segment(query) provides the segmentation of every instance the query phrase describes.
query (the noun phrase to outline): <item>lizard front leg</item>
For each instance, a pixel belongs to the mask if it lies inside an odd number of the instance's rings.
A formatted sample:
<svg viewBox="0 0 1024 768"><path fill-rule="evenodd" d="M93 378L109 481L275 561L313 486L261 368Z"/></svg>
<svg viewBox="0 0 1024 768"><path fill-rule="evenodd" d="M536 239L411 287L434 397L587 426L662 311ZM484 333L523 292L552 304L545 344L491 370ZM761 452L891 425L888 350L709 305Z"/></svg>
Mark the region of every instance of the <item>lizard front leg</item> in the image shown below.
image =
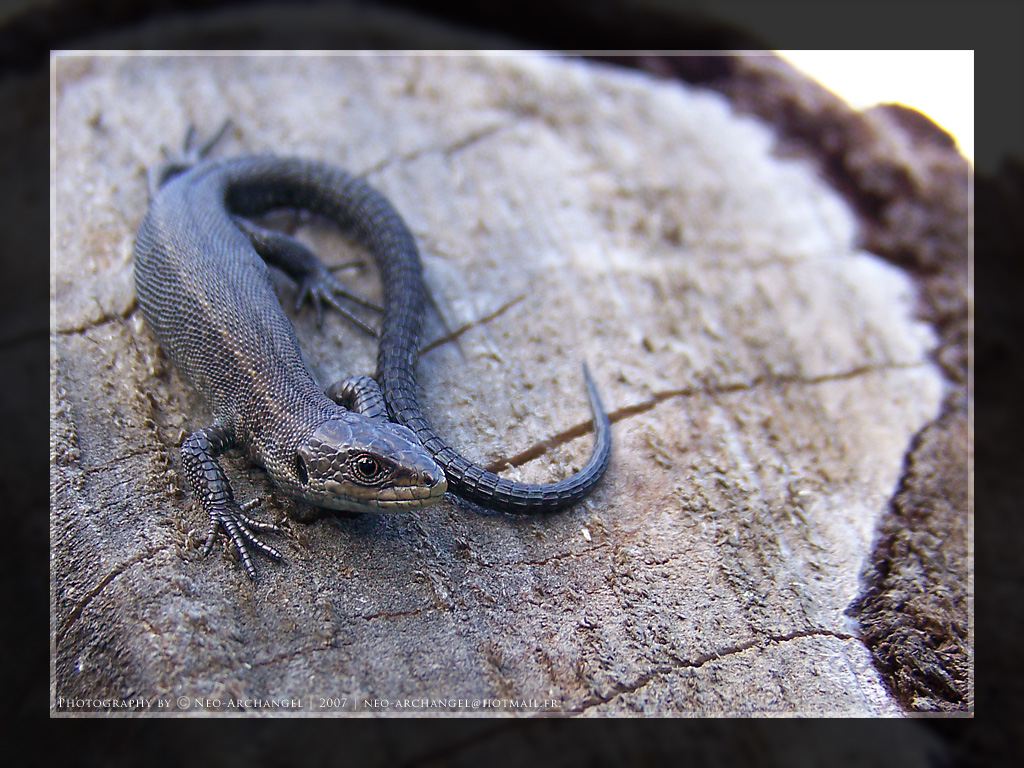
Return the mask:
<svg viewBox="0 0 1024 768"><path fill-rule="evenodd" d="M184 440L181 446L182 465L192 494L209 516L210 524L203 551L204 556L209 554L219 531L225 532L236 549L247 576L252 580L256 580L256 571L247 545L251 545L275 561L283 559L281 553L258 538L254 532L281 532L278 526L253 520L247 516L235 501L228 479L215 458L234 445L233 437L223 427L213 426L196 431Z"/></svg>

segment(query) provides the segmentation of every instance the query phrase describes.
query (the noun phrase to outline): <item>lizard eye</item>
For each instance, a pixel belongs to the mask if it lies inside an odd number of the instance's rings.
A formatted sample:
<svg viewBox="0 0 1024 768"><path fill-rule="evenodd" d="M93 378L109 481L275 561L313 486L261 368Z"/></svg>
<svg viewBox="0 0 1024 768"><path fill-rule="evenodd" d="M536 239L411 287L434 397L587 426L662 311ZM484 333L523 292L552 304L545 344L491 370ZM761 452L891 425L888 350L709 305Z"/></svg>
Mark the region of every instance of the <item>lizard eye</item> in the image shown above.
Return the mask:
<svg viewBox="0 0 1024 768"><path fill-rule="evenodd" d="M357 457L354 463L356 471L360 477L366 480L373 480L380 476L384 470L382 463L374 457L365 454Z"/></svg>

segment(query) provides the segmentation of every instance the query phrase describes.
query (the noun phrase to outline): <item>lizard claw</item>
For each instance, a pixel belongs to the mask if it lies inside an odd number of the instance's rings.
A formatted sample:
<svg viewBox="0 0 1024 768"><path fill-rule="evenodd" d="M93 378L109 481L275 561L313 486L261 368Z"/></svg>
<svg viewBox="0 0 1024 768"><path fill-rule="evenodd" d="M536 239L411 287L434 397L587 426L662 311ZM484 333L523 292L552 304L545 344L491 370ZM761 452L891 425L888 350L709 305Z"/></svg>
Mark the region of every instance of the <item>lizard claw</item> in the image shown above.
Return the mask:
<svg viewBox="0 0 1024 768"><path fill-rule="evenodd" d="M257 521L245 515L241 508L232 503L231 505L220 504L210 511L210 525L202 552L204 557L210 554L218 534L222 531L227 535L236 550L244 570L250 581L255 581L257 574L249 549L250 545L278 563L284 558L278 550L262 541L255 532L266 532L281 533L281 529L276 524ZM244 506L249 509L254 503L250 503Z"/></svg>
<svg viewBox="0 0 1024 768"><path fill-rule="evenodd" d="M188 170L201 161L214 145L221 139L232 123L231 119L227 117L216 132L204 142L196 146L196 138L198 134L195 125L191 124L187 127L182 149L176 153L172 153L164 145L160 149L164 157L163 161L147 170L147 182L150 199L154 198L162 185L172 177Z"/></svg>
<svg viewBox="0 0 1024 768"><path fill-rule="evenodd" d="M326 302L350 322L374 338L378 336L377 330L361 319L341 304L337 297L339 296L369 308L380 309L377 305L351 292L325 269L308 275L302 281L295 305L297 312L308 297L315 308L317 328L322 327L323 313L322 302Z"/></svg>

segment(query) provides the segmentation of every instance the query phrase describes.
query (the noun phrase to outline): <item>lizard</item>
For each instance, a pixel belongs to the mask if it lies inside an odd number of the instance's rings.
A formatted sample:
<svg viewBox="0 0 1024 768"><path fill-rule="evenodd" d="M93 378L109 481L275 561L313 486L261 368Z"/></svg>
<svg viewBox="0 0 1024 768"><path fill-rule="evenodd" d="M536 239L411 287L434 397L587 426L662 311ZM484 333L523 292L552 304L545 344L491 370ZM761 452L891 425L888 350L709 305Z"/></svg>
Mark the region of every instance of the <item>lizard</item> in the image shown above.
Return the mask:
<svg viewBox="0 0 1024 768"><path fill-rule="evenodd" d="M419 403L415 369L426 294L422 265L412 233L389 201L361 177L320 161L260 154L208 160L205 156L227 129L229 122L200 146L193 127L187 133L182 157L166 160L149 173L150 203L137 231L134 252L136 294L145 321L177 369L207 399L214 423L189 434L180 445L181 464L189 490L211 520L202 552L207 556L220 532L227 534L249 579L257 579L250 546L277 562L283 556L257 534L282 532L278 526L253 519L235 500L229 480L217 460L227 449L240 448L286 493L326 509L381 513L417 510L440 500L447 491L485 507L512 512L549 511L580 501L600 479L611 459L610 423L586 365L583 373L594 424L595 446L582 470L558 482L539 484L512 482L461 456L430 426ZM376 377L352 376L321 391L303 360L294 329L284 313L270 278L270 265L281 270L299 285L296 310L308 299L314 306L319 327L325 302L362 329L379 336ZM374 258L381 276L383 303L379 334L345 307L338 298L373 307L372 303L348 291L309 248L292 236L259 226L250 220L278 208L305 209L354 233Z"/></svg>

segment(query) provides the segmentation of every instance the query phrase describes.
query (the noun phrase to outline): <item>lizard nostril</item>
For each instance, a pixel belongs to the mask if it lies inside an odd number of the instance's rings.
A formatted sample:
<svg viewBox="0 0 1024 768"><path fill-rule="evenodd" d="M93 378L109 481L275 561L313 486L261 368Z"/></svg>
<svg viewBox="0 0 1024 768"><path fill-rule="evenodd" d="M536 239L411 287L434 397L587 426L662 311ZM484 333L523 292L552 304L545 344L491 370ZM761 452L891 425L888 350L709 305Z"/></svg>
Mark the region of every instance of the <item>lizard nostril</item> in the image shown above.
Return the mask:
<svg viewBox="0 0 1024 768"><path fill-rule="evenodd" d="M305 486L308 482L308 474L305 462L301 455L297 454L295 458L295 470L301 484Z"/></svg>
<svg viewBox="0 0 1024 768"><path fill-rule="evenodd" d="M431 487L436 488L443 484L446 490L447 486L446 476L443 470L438 466L429 469L424 472L424 478Z"/></svg>

